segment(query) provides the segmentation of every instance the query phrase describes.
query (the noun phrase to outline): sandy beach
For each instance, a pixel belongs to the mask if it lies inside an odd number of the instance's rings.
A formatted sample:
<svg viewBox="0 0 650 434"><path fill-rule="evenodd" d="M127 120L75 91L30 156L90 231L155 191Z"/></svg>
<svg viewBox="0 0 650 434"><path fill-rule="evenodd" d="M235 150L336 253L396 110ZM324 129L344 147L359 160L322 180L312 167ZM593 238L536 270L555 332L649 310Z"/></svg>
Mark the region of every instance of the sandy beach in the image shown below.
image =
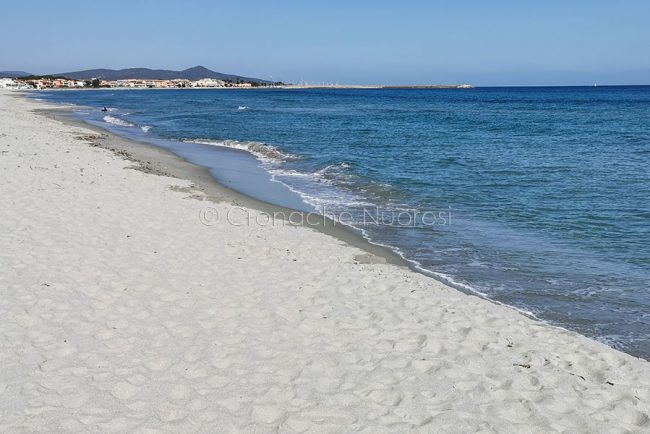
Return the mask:
<svg viewBox="0 0 650 434"><path fill-rule="evenodd" d="M109 134L34 112L49 106L8 91L0 91L0 270L0 367L0 431L7 432L503 432L648 432L650 428L650 364L574 333L533 321L512 309L458 291L411 270L360 243L343 240L304 226L254 223L265 208L214 183L207 172L155 148L127 143ZM237 218L245 214L253 217L250 225Z"/></svg>

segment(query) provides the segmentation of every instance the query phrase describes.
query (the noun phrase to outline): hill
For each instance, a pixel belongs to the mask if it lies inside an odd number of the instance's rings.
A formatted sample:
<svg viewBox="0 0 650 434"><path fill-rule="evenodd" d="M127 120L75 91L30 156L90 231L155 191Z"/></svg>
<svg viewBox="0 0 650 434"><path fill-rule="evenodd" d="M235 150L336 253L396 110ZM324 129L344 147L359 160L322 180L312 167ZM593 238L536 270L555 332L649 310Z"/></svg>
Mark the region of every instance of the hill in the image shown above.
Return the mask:
<svg viewBox="0 0 650 434"><path fill-rule="evenodd" d="M28 72L22 71L0 71L0 78L16 78L20 77L31 76L32 74Z"/></svg>
<svg viewBox="0 0 650 434"><path fill-rule="evenodd" d="M265 80L224 73L213 71L202 66L196 66L191 68L180 71L166 70L159 70L144 68L132 68L119 70L105 69L96 69L61 73L56 75L68 77L72 79L85 80L94 78L98 78L102 80L115 80L134 79L151 80L180 79L197 80L207 78L236 81L241 80L241 81L258 83L271 83Z"/></svg>

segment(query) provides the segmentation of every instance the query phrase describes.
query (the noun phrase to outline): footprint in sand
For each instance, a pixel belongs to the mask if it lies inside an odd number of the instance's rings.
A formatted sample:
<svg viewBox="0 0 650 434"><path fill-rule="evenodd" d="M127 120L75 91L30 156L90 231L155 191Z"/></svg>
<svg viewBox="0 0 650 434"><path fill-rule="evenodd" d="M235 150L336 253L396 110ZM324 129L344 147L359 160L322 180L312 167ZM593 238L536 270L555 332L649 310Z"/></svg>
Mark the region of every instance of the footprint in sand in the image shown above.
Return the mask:
<svg viewBox="0 0 650 434"><path fill-rule="evenodd" d="M130 384L126 382L120 382L115 384L111 390L111 394L117 398L121 400L127 400L134 396L138 392L139 388Z"/></svg>
<svg viewBox="0 0 650 434"><path fill-rule="evenodd" d="M169 389L168 395L169 399L174 402L178 403L182 403L187 401L191 397L192 393L191 388L181 384L176 384Z"/></svg>

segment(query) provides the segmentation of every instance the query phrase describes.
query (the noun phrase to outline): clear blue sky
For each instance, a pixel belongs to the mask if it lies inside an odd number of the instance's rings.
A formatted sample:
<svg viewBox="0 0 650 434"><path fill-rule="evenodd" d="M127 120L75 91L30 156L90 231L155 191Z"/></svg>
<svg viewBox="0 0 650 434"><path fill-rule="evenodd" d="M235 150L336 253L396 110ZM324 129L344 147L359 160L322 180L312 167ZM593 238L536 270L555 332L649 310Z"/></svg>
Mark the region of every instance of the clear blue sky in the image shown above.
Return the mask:
<svg viewBox="0 0 650 434"><path fill-rule="evenodd" d="M627 84L650 84L650 1L553 0L373 1L254 1L163 0L51 1L3 1L0 14L0 70L24 70L38 74L104 67L111 68L142 67L182 69L199 64L218 71L295 82L302 80L313 82L412 84L469 82L478 85Z"/></svg>

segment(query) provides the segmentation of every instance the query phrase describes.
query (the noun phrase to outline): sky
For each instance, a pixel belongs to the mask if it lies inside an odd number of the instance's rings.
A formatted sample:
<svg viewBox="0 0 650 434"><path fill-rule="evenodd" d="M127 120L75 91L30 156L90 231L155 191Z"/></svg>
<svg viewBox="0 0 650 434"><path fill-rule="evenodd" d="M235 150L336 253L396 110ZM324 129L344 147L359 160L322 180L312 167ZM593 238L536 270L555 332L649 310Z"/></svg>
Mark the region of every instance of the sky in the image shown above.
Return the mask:
<svg viewBox="0 0 650 434"><path fill-rule="evenodd" d="M553 0L375 1L358 0L296 1L120 0L98 2L82 1L2 1L0 14L0 70L21 70L41 74L100 68L146 67L181 70L198 64L221 72L289 82L356 84L438 84L469 83L480 86L533 85L650 84L650 1Z"/></svg>

